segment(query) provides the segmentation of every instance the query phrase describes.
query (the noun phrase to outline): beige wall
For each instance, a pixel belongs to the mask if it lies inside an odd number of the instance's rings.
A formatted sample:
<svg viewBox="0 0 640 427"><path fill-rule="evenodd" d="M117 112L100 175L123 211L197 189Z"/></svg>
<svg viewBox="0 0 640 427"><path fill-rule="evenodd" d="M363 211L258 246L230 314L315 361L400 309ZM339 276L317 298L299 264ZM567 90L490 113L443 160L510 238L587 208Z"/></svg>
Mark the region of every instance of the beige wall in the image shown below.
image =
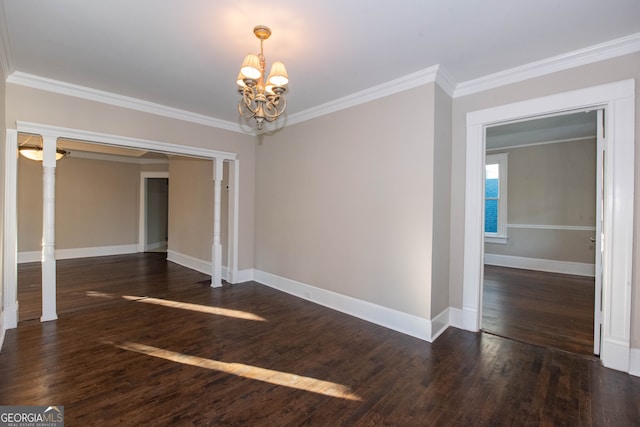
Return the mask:
<svg viewBox="0 0 640 427"><path fill-rule="evenodd" d="M57 161L56 173L56 249L72 249L137 244L138 238L139 179L139 165L135 164L70 157ZM42 164L19 156L18 165L18 252L41 251L42 231Z"/></svg>
<svg viewBox="0 0 640 427"><path fill-rule="evenodd" d="M253 248L254 234L255 137L146 113L54 93L9 84L6 91L7 113L7 122L12 129L18 120L137 138L236 153L240 164L239 249L239 269L253 268L254 246Z"/></svg>
<svg viewBox="0 0 640 427"><path fill-rule="evenodd" d="M208 160L174 156L170 159L169 168L170 173L169 188L169 239L168 246L169 250L201 260L210 262L212 258L213 228L213 198L214 192L213 169L213 162ZM228 194L226 187L228 180L228 165L224 166L221 203L221 240L223 247L222 264L227 266L227 251L225 250L227 242L228 213Z"/></svg>
<svg viewBox="0 0 640 427"><path fill-rule="evenodd" d="M454 307L462 308L462 288L464 232L465 164L466 150L466 113L477 110L539 97L631 78L636 79L636 147L640 138L640 102L638 78L640 77L640 52L567 70L471 95L455 98L453 104L453 131L452 148L453 152L452 173L451 247L450 285L450 304ZM632 346L636 348L640 347L640 290L638 273L640 268L640 259L637 255L638 242L640 238L640 215L636 198L634 241L635 259L633 271L632 336ZM640 175L636 166L636 195L640 186ZM636 150L636 164L640 164L640 150Z"/></svg>
<svg viewBox="0 0 640 427"><path fill-rule="evenodd" d="M257 148L256 173L256 246L255 267L260 270L425 318L429 318L431 306L434 150L434 83L416 89L377 100L285 128L273 136L265 138ZM422 100L417 106L414 99Z"/></svg>
<svg viewBox="0 0 640 427"><path fill-rule="evenodd" d="M508 162L508 224L535 225L581 226L595 227L596 161L596 143L594 139L523 147L506 150L492 151L491 154L504 152L509 153ZM508 244L485 243L485 253L593 264L595 257L595 249L589 238L596 236L595 231L524 228L508 228Z"/></svg>
<svg viewBox="0 0 640 427"><path fill-rule="evenodd" d="M434 128L435 136L433 174L434 189L433 216L433 243L432 266L431 317L436 316L449 306L449 258L450 244L449 240L450 230L451 173L450 167L451 163L451 140L452 98L436 85L435 96L435 111Z"/></svg>

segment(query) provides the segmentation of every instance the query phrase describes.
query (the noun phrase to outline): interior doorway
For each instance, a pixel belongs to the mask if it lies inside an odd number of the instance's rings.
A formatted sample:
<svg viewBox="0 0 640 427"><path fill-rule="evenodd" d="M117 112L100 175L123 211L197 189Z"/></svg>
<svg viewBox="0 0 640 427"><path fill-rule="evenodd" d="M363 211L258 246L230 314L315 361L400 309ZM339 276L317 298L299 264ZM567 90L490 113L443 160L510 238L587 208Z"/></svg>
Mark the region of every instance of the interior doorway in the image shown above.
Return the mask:
<svg viewBox="0 0 640 427"><path fill-rule="evenodd" d="M485 135L485 129L496 124L510 122L586 108L601 108L606 111L605 126L607 134L603 189L605 202L603 206L602 246L609 249L602 256L602 283L601 338L600 359L604 366L629 373L630 363L631 296L628 286L632 283L633 245L634 215L635 127L635 81L630 79L526 100L470 112L466 115L465 199L462 313L461 325L465 330L476 331L482 329L482 283L484 250L482 217L477 214L483 210Z"/></svg>
<svg viewBox="0 0 640 427"><path fill-rule="evenodd" d="M139 252L167 252L168 246L168 217L169 195L169 172L141 172L140 193L139 247Z"/></svg>
<svg viewBox="0 0 640 427"><path fill-rule="evenodd" d="M484 227L485 233L482 319L483 331L517 340L585 355L598 354L599 346L595 346L594 330L596 282L596 255L600 249L600 241L594 238L600 221L602 193L597 181L601 177L602 159L598 154L598 111L587 110L494 126L486 128L486 154Z"/></svg>

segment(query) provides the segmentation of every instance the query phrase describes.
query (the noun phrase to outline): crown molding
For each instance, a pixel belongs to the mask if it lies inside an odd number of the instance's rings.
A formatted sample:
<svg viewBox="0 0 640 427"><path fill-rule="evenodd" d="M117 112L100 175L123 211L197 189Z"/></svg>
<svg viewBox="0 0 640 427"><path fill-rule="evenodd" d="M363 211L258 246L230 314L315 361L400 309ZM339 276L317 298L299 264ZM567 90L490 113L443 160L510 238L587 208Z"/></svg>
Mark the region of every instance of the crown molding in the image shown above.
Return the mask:
<svg viewBox="0 0 640 427"><path fill-rule="evenodd" d="M459 83L454 92L454 98L465 96L506 85L546 75L556 72L605 60L633 53L640 51L640 32L631 35L556 56L499 72L475 79Z"/></svg>
<svg viewBox="0 0 640 427"><path fill-rule="evenodd" d="M436 65L305 110L283 117L284 125L292 125L424 85L430 83L436 83L450 96L456 98L568 69L640 51L640 32L625 37L510 69L461 83L457 83L454 77L441 65ZM17 71L13 71L6 25L0 27L0 64L3 70L8 69L6 82L139 111L244 134L257 134L252 130L244 129L241 124L138 99ZM282 125L266 129L267 133L279 129ZM3 10L0 6L0 25L4 17Z"/></svg>
<svg viewBox="0 0 640 427"><path fill-rule="evenodd" d="M384 97L430 83L436 82L441 67L437 65L363 90L288 116L287 123L289 125L295 124L372 101ZM446 78L442 81L448 81Z"/></svg>
<svg viewBox="0 0 640 427"><path fill-rule="evenodd" d="M73 84L26 73L15 71L9 75L6 82L14 84L47 91L130 109L175 119L236 132L244 133L238 124L204 115L130 97Z"/></svg>
<svg viewBox="0 0 640 427"><path fill-rule="evenodd" d="M441 65L439 65L436 75L435 83L439 85L450 97L453 97L456 88L458 84L455 78Z"/></svg>

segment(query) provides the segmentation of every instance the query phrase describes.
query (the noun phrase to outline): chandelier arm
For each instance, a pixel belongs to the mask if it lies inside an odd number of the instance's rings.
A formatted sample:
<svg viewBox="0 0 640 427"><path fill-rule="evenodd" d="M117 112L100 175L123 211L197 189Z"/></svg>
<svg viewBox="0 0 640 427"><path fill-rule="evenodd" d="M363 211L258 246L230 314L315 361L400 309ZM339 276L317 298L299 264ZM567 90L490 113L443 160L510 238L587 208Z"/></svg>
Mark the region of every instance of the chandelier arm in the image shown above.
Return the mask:
<svg viewBox="0 0 640 427"><path fill-rule="evenodd" d="M286 108L286 98L280 96L276 96L269 101L265 106L265 120L270 122L274 121L281 115L285 112Z"/></svg>
<svg viewBox="0 0 640 427"><path fill-rule="evenodd" d="M249 119L255 116L255 111L250 110L243 101L242 99L238 104L238 111L241 116L245 118Z"/></svg>
<svg viewBox="0 0 640 427"><path fill-rule="evenodd" d="M257 100L256 102L256 92L254 87L246 86L243 92L242 97L238 105L239 112L243 117L250 118L254 117L259 109L259 105Z"/></svg>

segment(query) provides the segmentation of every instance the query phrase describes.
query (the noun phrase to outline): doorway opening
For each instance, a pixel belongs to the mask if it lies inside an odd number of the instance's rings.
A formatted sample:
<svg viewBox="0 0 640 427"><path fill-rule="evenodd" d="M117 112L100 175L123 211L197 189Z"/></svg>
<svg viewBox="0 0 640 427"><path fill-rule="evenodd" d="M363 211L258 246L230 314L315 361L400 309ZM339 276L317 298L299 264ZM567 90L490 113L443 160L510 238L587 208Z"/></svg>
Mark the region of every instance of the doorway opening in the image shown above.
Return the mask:
<svg viewBox="0 0 640 427"><path fill-rule="evenodd" d="M583 109L604 109L606 113L604 123L607 135L603 191L604 196L601 244L607 249L602 258L602 302L600 359L604 366L628 373L630 366L631 297L628 286L632 283L633 247L634 214L635 128L635 80L629 79L489 108L467 113L466 153L465 162L465 198L462 314L462 328L475 332L482 328L482 285L484 249L482 216L477 213L483 211L485 138L485 129L493 125Z"/></svg>
<svg viewBox="0 0 640 427"><path fill-rule="evenodd" d="M84 144L113 150L137 150L156 153L162 156L172 155L205 160L212 160L216 170L221 172L223 163L229 163L229 184L232 203L228 203L229 227L229 240L227 244L228 257L227 282L235 284L238 276L237 266L238 250L238 195L237 186L239 175L239 165L233 153L191 147L105 134L21 122L17 122L17 130L8 129L5 154L6 178L5 188L6 196L4 229L5 233L3 257L5 266L4 273L4 317L6 329L14 328L18 326L17 267L20 258L18 254L17 199L17 184L18 166L15 155L18 145L19 133L38 135L48 135L49 144L53 139L52 135L58 135L57 142ZM129 245L110 245L98 248L98 254L94 249L90 254L86 255L87 247L80 248L82 255L92 257L111 254L102 252L115 248L120 253L136 253L136 240ZM55 274L50 274L42 275L42 290L55 291ZM55 317L49 316L43 320L52 320L56 318L55 297L46 299L47 313L52 313ZM213 259L206 263L207 273L214 273L220 271L219 261ZM74 248L68 254L63 252L64 258L76 258L78 251ZM220 190L211 188L211 180L207 180L207 187L216 195L220 195ZM135 223L128 220L126 225L135 232ZM97 195L105 198L111 195L107 190ZM133 195L127 199L138 199L134 185ZM221 178L216 171L216 182L220 182ZM64 251L56 249L55 257ZM217 219L211 214L212 223L216 223ZM108 217L102 223L109 225ZM215 286L219 286L219 281L215 281ZM44 311L45 297L42 306ZM33 253L40 254L40 250ZM120 229L111 227L116 231ZM215 277L220 277L219 273Z"/></svg>
<svg viewBox="0 0 640 427"><path fill-rule="evenodd" d="M168 249L168 221L169 199L169 172L141 172L140 188L139 229L139 252L161 252L166 253Z"/></svg>
<svg viewBox="0 0 640 427"><path fill-rule="evenodd" d="M599 134L598 111L587 110L486 127L484 235L484 259L482 321L483 331L516 340L585 355L599 354L599 346L595 346L594 329L596 294L602 287L596 287L596 254L600 249L600 240L595 239L601 212L602 194L597 183L602 167L602 156L598 156Z"/></svg>

